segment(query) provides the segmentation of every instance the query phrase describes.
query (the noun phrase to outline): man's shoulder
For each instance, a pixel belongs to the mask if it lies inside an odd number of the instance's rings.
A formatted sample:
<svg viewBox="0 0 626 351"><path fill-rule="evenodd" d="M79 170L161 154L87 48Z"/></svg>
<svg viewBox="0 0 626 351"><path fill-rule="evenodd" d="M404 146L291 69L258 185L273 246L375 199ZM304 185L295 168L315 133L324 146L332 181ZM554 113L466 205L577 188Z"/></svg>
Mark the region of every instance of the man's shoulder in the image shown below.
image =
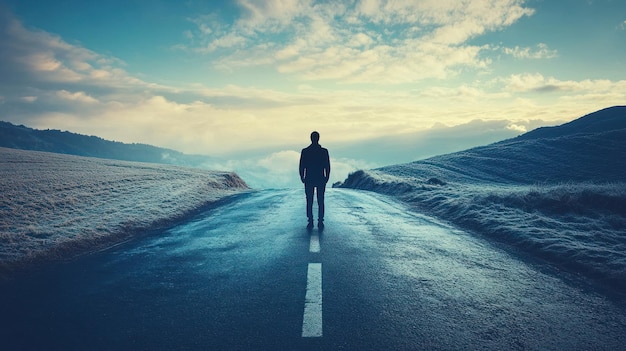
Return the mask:
<svg viewBox="0 0 626 351"><path fill-rule="evenodd" d="M302 153L328 153L328 150L325 148L318 145L310 145L305 148L302 149Z"/></svg>
<svg viewBox="0 0 626 351"><path fill-rule="evenodd" d="M306 151L311 150L318 150L322 147L318 145L310 145L302 149L303 151L308 150Z"/></svg>

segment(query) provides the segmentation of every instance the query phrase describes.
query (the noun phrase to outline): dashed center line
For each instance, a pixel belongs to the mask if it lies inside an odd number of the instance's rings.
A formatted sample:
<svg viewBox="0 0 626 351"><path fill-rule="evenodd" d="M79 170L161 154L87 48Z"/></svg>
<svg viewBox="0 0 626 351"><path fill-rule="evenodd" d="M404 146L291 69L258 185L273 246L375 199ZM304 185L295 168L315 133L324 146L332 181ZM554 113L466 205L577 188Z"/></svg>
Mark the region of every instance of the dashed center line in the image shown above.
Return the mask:
<svg viewBox="0 0 626 351"><path fill-rule="evenodd" d="M303 318L302 331L302 337L322 337L322 271L322 263L309 263L307 275L307 285ZM321 249L318 233L310 235L310 245L309 249L310 253L319 253Z"/></svg>
<svg viewBox="0 0 626 351"><path fill-rule="evenodd" d="M309 251L312 253L318 253L320 252L320 248L319 235L317 234L312 234L310 238L310 247Z"/></svg>
<svg viewBox="0 0 626 351"><path fill-rule="evenodd" d="M309 263L307 277L307 285L304 310L302 329L302 337L322 337L322 270L321 272L322 264L320 263Z"/></svg>

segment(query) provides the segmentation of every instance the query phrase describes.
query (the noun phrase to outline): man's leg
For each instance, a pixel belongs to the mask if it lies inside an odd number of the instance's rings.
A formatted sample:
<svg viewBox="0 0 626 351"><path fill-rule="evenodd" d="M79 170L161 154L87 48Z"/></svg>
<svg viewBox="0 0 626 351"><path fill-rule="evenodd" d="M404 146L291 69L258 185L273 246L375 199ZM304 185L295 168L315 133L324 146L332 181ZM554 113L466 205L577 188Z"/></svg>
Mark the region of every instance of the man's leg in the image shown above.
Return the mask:
<svg viewBox="0 0 626 351"><path fill-rule="evenodd" d="M313 213L312 209L313 203L313 197L314 187L310 184L305 184L306 205L306 209L307 217L310 223L312 223L313 219Z"/></svg>
<svg viewBox="0 0 626 351"><path fill-rule="evenodd" d="M324 199L325 191L325 184L321 184L321 185L317 187L317 192L318 214L318 226L323 226L324 215L325 211Z"/></svg>

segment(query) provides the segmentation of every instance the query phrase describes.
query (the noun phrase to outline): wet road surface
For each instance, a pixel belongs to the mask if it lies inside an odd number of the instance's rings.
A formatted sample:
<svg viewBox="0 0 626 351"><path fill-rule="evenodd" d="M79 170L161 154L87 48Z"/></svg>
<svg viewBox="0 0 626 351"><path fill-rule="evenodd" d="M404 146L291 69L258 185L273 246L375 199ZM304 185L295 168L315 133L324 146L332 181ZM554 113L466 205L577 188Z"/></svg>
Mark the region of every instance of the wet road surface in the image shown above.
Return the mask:
<svg viewBox="0 0 626 351"><path fill-rule="evenodd" d="M27 272L0 283L0 337L7 350L418 350L626 350L626 309L575 278L564 278L554 269L516 257L482 239L407 210L405 206L386 197L365 192L329 189L327 193L327 214L325 231L305 230L303 190L266 190L242 195L169 230L73 260Z"/></svg>

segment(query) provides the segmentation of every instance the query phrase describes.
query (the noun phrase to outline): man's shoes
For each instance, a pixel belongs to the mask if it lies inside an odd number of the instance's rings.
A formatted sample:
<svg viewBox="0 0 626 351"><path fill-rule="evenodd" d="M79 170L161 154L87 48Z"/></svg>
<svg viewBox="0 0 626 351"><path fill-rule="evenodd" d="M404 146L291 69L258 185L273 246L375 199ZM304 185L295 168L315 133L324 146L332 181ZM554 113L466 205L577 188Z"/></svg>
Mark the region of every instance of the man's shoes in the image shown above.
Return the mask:
<svg viewBox="0 0 626 351"><path fill-rule="evenodd" d="M318 229L322 230L323 228L324 230L324 222L321 220L319 220L318 223Z"/></svg>
<svg viewBox="0 0 626 351"><path fill-rule="evenodd" d="M307 229L313 229L314 225L313 222L314 221L310 219L308 222L307 227Z"/></svg>

